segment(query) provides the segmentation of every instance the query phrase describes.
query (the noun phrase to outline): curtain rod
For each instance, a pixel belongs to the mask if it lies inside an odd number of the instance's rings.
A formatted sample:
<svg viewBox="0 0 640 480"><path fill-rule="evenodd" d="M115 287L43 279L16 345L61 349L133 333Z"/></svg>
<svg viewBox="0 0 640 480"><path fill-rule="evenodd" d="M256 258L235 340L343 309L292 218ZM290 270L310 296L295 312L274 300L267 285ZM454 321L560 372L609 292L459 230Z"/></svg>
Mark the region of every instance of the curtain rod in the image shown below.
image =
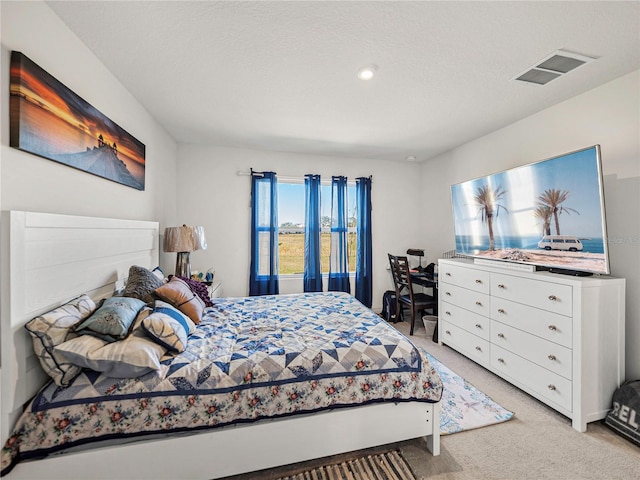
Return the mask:
<svg viewBox="0 0 640 480"><path fill-rule="evenodd" d="M303 182L304 180L304 176L300 177L301 176L285 176L277 175L278 180L297 182ZM237 171L237 175L240 176L251 176L253 169L249 170L251 171ZM373 178L371 174L367 177L372 181ZM358 177L356 178L360 178L362 177ZM351 180L349 181L353 181L355 180Z"/></svg>

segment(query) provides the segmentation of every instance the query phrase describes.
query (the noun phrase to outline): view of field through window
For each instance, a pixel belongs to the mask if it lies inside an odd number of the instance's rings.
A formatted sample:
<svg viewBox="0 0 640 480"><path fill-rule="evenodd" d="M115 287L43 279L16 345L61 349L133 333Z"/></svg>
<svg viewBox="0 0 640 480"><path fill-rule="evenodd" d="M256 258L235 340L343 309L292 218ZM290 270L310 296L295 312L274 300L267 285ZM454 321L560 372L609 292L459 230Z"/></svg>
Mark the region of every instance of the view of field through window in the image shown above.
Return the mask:
<svg viewBox="0 0 640 480"><path fill-rule="evenodd" d="M279 237L278 243L279 253L279 274L304 274L305 192L305 187L303 183L286 183L278 182L278 207ZM331 185L321 185L321 223L322 227L321 240L321 270L324 274L329 272L331 214ZM348 266L350 272L355 272L355 266L356 232L355 234L356 219L355 185L348 185L347 190L348 242Z"/></svg>

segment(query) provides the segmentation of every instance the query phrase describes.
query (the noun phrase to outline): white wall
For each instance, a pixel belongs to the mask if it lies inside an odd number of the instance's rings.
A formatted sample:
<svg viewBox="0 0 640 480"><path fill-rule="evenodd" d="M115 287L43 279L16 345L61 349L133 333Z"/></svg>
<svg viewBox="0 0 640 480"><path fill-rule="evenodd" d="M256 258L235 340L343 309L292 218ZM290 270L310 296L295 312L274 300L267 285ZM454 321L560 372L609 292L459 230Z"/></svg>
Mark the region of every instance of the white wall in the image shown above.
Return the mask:
<svg viewBox="0 0 640 480"><path fill-rule="evenodd" d="M425 243L438 251L454 249L454 240L449 188L451 184L540 160L596 144L601 144L607 222L612 275L626 278L626 366L628 379L640 379L640 301L640 70L611 82L540 112L502 129L452 150L425 163L422 167L423 183L431 187L423 193L423 205L432 204L436 198L440 204L422 217L424 222L437 227L425 229Z"/></svg>
<svg viewBox="0 0 640 480"><path fill-rule="evenodd" d="M5 210L19 210L160 221L161 226L176 223L176 169L177 147L175 142L93 54L61 21L44 2L0 2L1 14L1 67L2 75L0 85L1 120L0 209ZM140 191L13 148L9 148L9 74L10 54L12 50L20 51L140 141L146 145L146 180L145 191Z"/></svg>
<svg viewBox="0 0 640 480"><path fill-rule="evenodd" d="M236 175L237 170L273 170L284 176L303 176L306 172L353 177L373 175L374 309L380 309L382 292L390 287L386 253L403 253L408 248L425 248L430 262L454 246L448 185L598 143L602 148L610 253L613 275L627 278L627 378L640 378L640 279L640 72L635 72L569 100L453 150L421 165L189 145L177 145L149 114L43 2L0 2L1 24L0 71L0 208L160 221L161 227L185 223L205 226L210 249L192 254L194 268L214 267L227 295L245 295L248 291L249 247L249 178ZM8 67L10 50L19 50L146 145L146 190L142 192L9 147ZM282 283L282 292L301 291L302 279ZM161 265L172 272L175 254L164 254Z"/></svg>
<svg viewBox="0 0 640 480"><path fill-rule="evenodd" d="M422 207L419 202L420 194L420 166L416 164L292 154L252 150L180 144L178 151L179 162L178 183L178 223L204 225L209 249L191 253L192 269L201 270L214 266L217 278L223 281L225 296L240 296L248 294L250 251L250 177L237 175L238 171L249 172L251 168L258 171L274 171L280 176L301 178L308 173L317 173L327 180L333 175L344 175L353 181L356 177L372 175L373 297L373 310L381 310L383 292L393 287L387 268L388 262L387 253L403 254L409 248L425 248L422 233L423 229L418 220ZM280 277L281 294L303 291L301 277L290 280Z"/></svg>

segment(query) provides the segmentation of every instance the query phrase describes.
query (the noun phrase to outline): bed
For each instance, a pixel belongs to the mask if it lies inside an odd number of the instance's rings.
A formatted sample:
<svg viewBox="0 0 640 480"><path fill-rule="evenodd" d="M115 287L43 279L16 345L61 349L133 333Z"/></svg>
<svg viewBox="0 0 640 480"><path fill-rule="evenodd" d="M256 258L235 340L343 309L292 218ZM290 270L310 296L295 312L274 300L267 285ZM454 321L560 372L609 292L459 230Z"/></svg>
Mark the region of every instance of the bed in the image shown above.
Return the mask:
<svg viewBox="0 0 640 480"><path fill-rule="evenodd" d="M114 478L114 464L119 478L216 478L424 436L431 454L439 455L439 399L443 385L422 353L349 294L333 293L218 299L213 307L207 309L183 353L163 357L161 370L136 378L115 380L88 370L81 373L69 387L61 388L49 383L36 358L24 326L31 318L83 293L97 299L110 297L131 265L158 265L158 223L58 215L14 211L2 213L2 401L2 442L12 448L3 448L3 468L7 468L8 478ZM25 461L46 454L44 459ZM96 424L100 431L90 435Z"/></svg>

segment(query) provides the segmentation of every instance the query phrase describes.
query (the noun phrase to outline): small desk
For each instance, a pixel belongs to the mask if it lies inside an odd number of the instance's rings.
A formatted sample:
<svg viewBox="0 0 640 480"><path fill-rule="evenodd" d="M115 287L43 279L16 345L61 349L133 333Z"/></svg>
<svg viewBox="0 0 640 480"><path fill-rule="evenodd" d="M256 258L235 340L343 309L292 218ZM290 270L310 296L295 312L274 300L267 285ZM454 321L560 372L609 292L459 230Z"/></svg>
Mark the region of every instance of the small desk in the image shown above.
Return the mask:
<svg viewBox="0 0 640 480"><path fill-rule="evenodd" d="M433 310L433 315L436 316L438 315L438 275L433 273L410 271L412 284L432 289L432 294L436 303L436 307ZM432 339L435 342L437 342L438 336L438 327L436 323L436 327Z"/></svg>
<svg viewBox="0 0 640 480"><path fill-rule="evenodd" d="M438 278L437 274L424 272L412 271L410 272L412 283L425 287L434 289L434 295L437 295L438 282Z"/></svg>

